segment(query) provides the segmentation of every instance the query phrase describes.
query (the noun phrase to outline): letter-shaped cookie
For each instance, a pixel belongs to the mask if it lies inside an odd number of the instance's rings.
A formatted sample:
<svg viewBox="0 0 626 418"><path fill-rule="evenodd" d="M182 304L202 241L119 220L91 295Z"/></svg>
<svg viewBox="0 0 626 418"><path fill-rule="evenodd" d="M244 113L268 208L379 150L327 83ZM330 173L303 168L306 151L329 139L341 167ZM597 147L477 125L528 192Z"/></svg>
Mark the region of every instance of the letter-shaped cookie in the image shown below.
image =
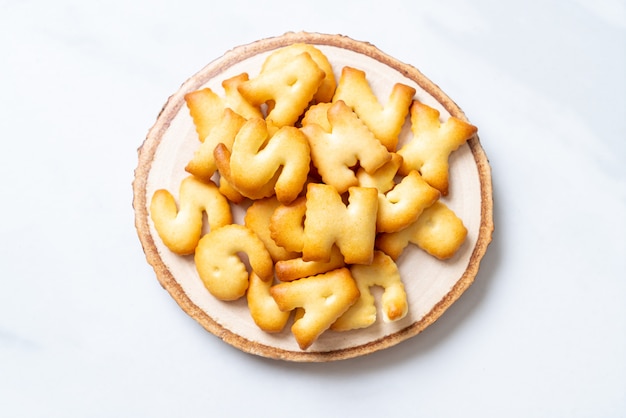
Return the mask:
<svg viewBox="0 0 626 418"><path fill-rule="evenodd" d="M263 116L259 106L252 105L243 98L239 92L237 86L248 80L248 74L243 73L222 82L225 95L223 98L209 88L205 88L188 93L184 97L197 131L199 140L203 142L212 129L220 122L224 109L229 108L246 119L257 117L262 118Z"/></svg>
<svg viewBox="0 0 626 418"><path fill-rule="evenodd" d="M449 155L457 149L477 132L477 128L455 117L451 117L442 124L439 119L440 112L415 100L411 108L411 127L413 134L413 138L401 147L397 153L403 157L403 163L400 169L400 173L406 175L412 170L418 170L423 178L432 186L438 189L445 197L448 193L449 161Z"/></svg>
<svg viewBox="0 0 626 418"><path fill-rule="evenodd" d="M351 67L344 67L332 102L343 101L352 109L389 151L395 152L398 141L398 137L403 126L416 90L412 87L397 82L393 87L386 105L382 106L373 92L366 78L365 72Z"/></svg>
<svg viewBox="0 0 626 418"><path fill-rule="evenodd" d="M391 159L391 155L375 136L350 108L342 101L338 101L328 108L327 116L332 130L329 132L316 123L305 125L301 128L309 141L313 163L318 170L324 182L335 187L339 193L344 193L350 187L358 185L358 181L352 168L358 164L367 172L373 172Z"/></svg>
<svg viewBox="0 0 626 418"><path fill-rule="evenodd" d="M271 294L270 289L273 284L273 280L261 280L257 274L251 272L249 278L249 284L246 295L248 306L251 316L258 327L263 330L271 333L280 332L286 324L290 315L289 311L285 312L281 311Z"/></svg>
<svg viewBox="0 0 626 418"><path fill-rule="evenodd" d="M275 51L264 61L261 72L265 72L280 69L287 62L304 52L308 53L318 66L325 74L324 78L313 98L313 103L326 102L330 102L335 92L336 86L336 82L332 66L325 55L317 48L311 44L299 43L295 43Z"/></svg>
<svg viewBox="0 0 626 418"><path fill-rule="evenodd" d="M263 119L250 119L243 126L237 135L230 151L221 143L214 151L217 166L222 176L243 195L252 199L266 198L275 193L280 203L290 203L300 194L307 179L310 166L310 154L308 142L300 130L294 127L286 126L279 129L271 138Z"/></svg>
<svg viewBox="0 0 626 418"><path fill-rule="evenodd" d="M304 351L345 312L359 298L359 291L347 268L342 268L325 273L289 282L280 283L271 287L270 291L282 311L289 311L299 308L304 308L304 315L295 321L291 329L300 348Z"/></svg>
<svg viewBox="0 0 626 418"><path fill-rule="evenodd" d="M274 262L299 257L299 253L287 251L284 247L277 245L271 235L270 225L272 216L278 207L282 206L275 196L254 201L248 208L245 215L244 220L245 225L250 229L263 241L271 256Z"/></svg>
<svg viewBox="0 0 626 418"><path fill-rule="evenodd" d="M270 130L284 126L293 126L308 106L325 78L325 74L306 51L294 57L286 57L281 64L272 64L268 70L260 72L258 76L254 77L238 86L240 93L253 105L269 104L269 111L266 118Z"/></svg>
<svg viewBox="0 0 626 418"><path fill-rule="evenodd" d="M402 229L415 222L424 209L433 204L440 197L440 192L423 180L418 172L413 170L398 183L393 183L396 172L393 168L397 168L401 163L401 158L397 154L393 154L392 162L386 164L373 174L369 174L360 169L356 174L361 187L376 187L379 191L379 202L377 218L377 232L395 232Z"/></svg>
<svg viewBox="0 0 626 418"><path fill-rule="evenodd" d="M247 120L236 113L229 108L224 109L222 118L213 128L200 145L194 154L192 159L185 168L186 171L205 181L210 181L217 168L214 157L214 151L218 144L223 143L226 148L230 150L237 134L245 122Z"/></svg>
<svg viewBox="0 0 626 418"><path fill-rule="evenodd" d="M417 171L413 170L406 176L391 190L385 194L379 194L379 210L377 220L377 228L378 232L395 232L404 228L418 219L423 210L433 204L439 198L440 194L438 190L430 186L420 175Z"/></svg>
<svg viewBox="0 0 626 418"><path fill-rule="evenodd" d="M212 295L221 300L229 301L238 299L244 295L249 285L249 275L246 266L239 256L240 252L246 254L253 272L262 280L271 280L273 276L273 263L269 253L262 242L254 233L244 226L236 224L231 224L211 231L199 240L194 259L198 273L206 288Z"/></svg>
<svg viewBox="0 0 626 418"><path fill-rule="evenodd" d="M203 213L207 213L208 223L211 230L232 223L232 215L228 202L218 190L216 185L212 182L206 183L190 176L182 180L179 190L179 209L173 195L165 189L160 189L155 192L151 200L150 212L155 228L163 242L174 253L182 255L190 254L194 252L202 234L203 226Z"/></svg>
<svg viewBox="0 0 626 418"><path fill-rule="evenodd" d="M349 189L348 206L344 204L342 198L334 187L324 184L310 183L307 189L306 200L306 211L304 223L304 239L302 251L302 257L304 261L329 261L333 245L337 245L343 255L346 264L368 264L372 261L376 230L376 221L378 206L378 191L373 188L352 187Z"/></svg>
<svg viewBox="0 0 626 418"><path fill-rule="evenodd" d="M437 201L431 206L423 211L417 221L402 230L392 233L380 234L376 241L376 247L389 255L392 259L397 260L408 243L413 243L431 255L439 259L446 259L452 257L464 242L467 235L467 230L462 221L456 214L441 201Z"/></svg>
<svg viewBox="0 0 626 418"><path fill-rule="evenodd" d="M337 320L330 328L336 331L343 331L367 327L376 322L377 310L375 303L375 299L370 290L374 286L381 286L384 290L381 299L383 318L385 322L396 321L403 318L408 313L408 304L406 292L398 269L394 261L388 255L376 250L372 264L368 265L355 265L350 268L351 274L355 281L360 292L360 296L356 303Z"/></svg>

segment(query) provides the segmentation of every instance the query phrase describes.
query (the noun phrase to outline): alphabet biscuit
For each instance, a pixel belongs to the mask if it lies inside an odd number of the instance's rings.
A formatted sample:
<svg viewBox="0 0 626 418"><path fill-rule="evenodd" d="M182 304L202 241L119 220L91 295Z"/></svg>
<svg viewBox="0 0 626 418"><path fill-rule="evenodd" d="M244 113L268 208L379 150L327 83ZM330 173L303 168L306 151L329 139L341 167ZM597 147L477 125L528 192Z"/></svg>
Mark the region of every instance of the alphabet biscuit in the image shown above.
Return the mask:
<svg viewBox="0 0 626 418"><path fill-rule="evenodd" d="M381 286L384 290L381 299L383 318L385 322L397 321L407 315L408 309L407 297L399 271L394 261L387 255L380 251L376 251L371 265L355 265L350 268L351 275L356 282L361 295L356 303L349 308L330 328L336 331L343 331L367 327L376 322L377 314L377 309L375 305L375 299L369 289L374 286Z"/></svg>
<svg viewBox="0 0 626 418"><path fill-rule="evenodd" d="M203 142L213 128L220 123L223 112L225 108L229 108L236 113L247 119L254 117L263 117L260 107L252 105L242 97L237 88L239 84L248 80L248 74L243 73L222 82L225 94L223 98L209 88L205 88L186 94L184 98L193 120L200 141Z"/></svg>
<svg viewBox="0 0 626 418"><path fill-rule="evenodd" d="M379 191L379 201L376 225L378 232L393 232L403 229L416 220L423 210L431 205L439 198L440 194L438 190L430 186L427 182L423 180L418 172L413 170L396 184L393 179L397 173L390 166L397 168L401 162L401 158L397 154L393 154L392 164L388 163L371 175L362 170L357 171L357 177L361 186L370 187L376 187Z"/></svg>
<svg viewBox="0 0 626 418"><path fill-rule="evenodd" d="M160 189L155 192L151 200L150 213L156 230L163 243L173 252L180 255L192 254L195 250L203 231L203 213L207 214L209 227L212 230L232 223L232 214L227 200L219 192L216 185L212 182L203 182L190 175L182 181L179 190L179 208L173 195L165 189Z"/></svg>
<svg viewBox="0 0 626 418"><path fill-rule="evenodd" d="M408 243L413 243L431 255L439 259L446 259L452 257L464 242L467 235L467 230L462 221L456 214L441 201L437 201L431 206L423 211L416 222L404 229L393 233L380 234L376 241L376 247L389 255L392 259L397 260Z"/></svg>
<svg viewBox="0 0 626 418"><path fill-rule="evenodd" d="M288 61L295 58L302 53L306 52L324 73L325 75L322 82L314 96L312 102L317 103L330 102L335 92L336 86L336 82L332 66L325 55L317 48L310 44L300 43L297 43L281 48L270 54L263 64L261 71L262 73L280 69Z"/></svg>
<svg viewBox="0 0 626 418"><path fill-rule="evenodd" d="M223 143L217 146L214 153L216 164L222 176L238 191L243 195L252 199L268 197L275 193L280 203L290 203L300 194L308 177L310 162L310 155L308 141L298 128L285 126L277 130L271 137L264 119L250 119L242 126L234 140L231 152Z"/></svg>
<svg viewBox="0 0 626 418"><path fill-rule="evenodd" d="M423 210L433 204L439 198L440 192L432 187L422 179L418 172L414 170L405 177L391 190L385 194L379 193L379 206L377 220L377 230L380 232L394 232L402 229L418 219Z"/></svg>
<svg viewBox="0 0 626 418"><path fill-rule="evenodd" d="M305 350L347 310L355 303L359 296L359 291L355 282L347 268L341 268L326 273L289 282L280 283L270 288L270 292L280 309L286 312L299 308L304 308L304 315L295 321L291 328L292 333L301 349Z"/></svg>
<svg viewBox="0 0 626 418"><path fill-rule="evenodd" d="M445 197L448 193L448 185L449 157L450 153L457 149L477 132L477 128L455 117L451 117L442 124L439 119L440 112L415 100L411 107L411 127L414 137L397 152L403 157L403 163L400 169L400 173L407 175L411 170L418 170L424 179L431 185L439 190Z"/></svg>
<svg viewBox="0 0 626 418"><path fill-rule="evenodd" d="M376 220L378 204L378 191L372 188L353 187L349 188L348 206L344 204L342 198L333 186L312 183L308 185L306 197L306 211L304 223L304 237L302 251L302 257L304 261L329 261L334 244L338 247L344 257L346 264L369 264L373 256L373 251L376 234Z"/></svg>
<svg viewBox="0 0 626 418"><path fill-rule="evenodd" d="M349 189L348 205L344 204L342 197L334 187L324 184L308 183L306 197L299 198L291 205L277 208L270 221L271 236L277 244L291 251L302 253L302 261L307 262L312 261L326 263L330 261L335 245L339 250L347 264L371 262L376 234L376 219L378 204L378 194L375 188L353 187Z"/></svg>
<svg viewBox="0 0 626 418"><path fill-rule="evenodd" d="M293 57L286 55L280 61L274 62L257 76L239 85L238 90L244 98L254 105L268 105L269 110L266 117L267 123L271 130L285 126L293 126L304 112L322 84L326 75L319 67L308 52L303 52Z"/></svg>
<svg viewBox="0 0 626 418"><path fill-rule="evenodd" d="M366 78L365 72L351 67L344 67L332 102L343 101L351 108L390 152L396 151L399 135L406 118L410 104L416 92L414 88L397 82L393 87L386 105L382 106L373 92Z"/></svg>
<svg viewBox="0 0 626 418"><path fill-rule="evenodd" d="M240 257L240 253L246 254L253 272L263 281L270 281L273 277L273 263L270 255L263 243L254 233L244 226L235 224L231 224L211 231L202 237L198 243L194 258L197 271L207 290L218 299L226 301L237 300L245 294L249 284L249 274L246 266Z"/></svg>
<svg viewBox="0 0 626 418"><path fill-rule="evenodd" d="M220 143L230 150L237 134L247 120L227 107L222 113L222 118L215 125L198 148L185 168L186 171L205 181L210 181L217 168L214 156L214 150Z"/></svg>

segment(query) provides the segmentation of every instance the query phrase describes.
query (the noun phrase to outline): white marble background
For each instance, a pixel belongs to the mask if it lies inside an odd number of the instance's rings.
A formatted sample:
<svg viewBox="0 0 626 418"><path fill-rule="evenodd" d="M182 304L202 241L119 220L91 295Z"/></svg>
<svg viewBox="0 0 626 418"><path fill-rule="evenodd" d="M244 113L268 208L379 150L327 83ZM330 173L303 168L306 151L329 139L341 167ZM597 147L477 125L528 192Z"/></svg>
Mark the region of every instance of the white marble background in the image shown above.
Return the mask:
<svg viewBox="0 0 626 418"><path fill-rule="evenodd" d="M534 1L299 1L228 2L189 1L0 0L0 417L221 417L234 416L309 417L334 416L617 417L626 415L626 4L623 0ZM158 284L143 255L134 227L131 184L139 147L166 99L185 79L230 48L261 38L299 30L341 34L370 42L399 59L415 65L447 92L476 124L493 169L496 232L475 283L440 320L417 337L372 356L329 364L290 364L251 356L228 346L193 322Z"/></svg>

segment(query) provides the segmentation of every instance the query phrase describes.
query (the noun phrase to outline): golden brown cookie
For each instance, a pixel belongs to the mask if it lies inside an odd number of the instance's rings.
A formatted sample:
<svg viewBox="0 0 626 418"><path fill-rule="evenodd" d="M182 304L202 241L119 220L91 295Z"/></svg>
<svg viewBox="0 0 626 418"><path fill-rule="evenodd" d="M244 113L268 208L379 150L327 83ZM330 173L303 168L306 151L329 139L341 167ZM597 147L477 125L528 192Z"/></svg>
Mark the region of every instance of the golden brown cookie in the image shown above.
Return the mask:
<svg viewBox="0 0 626 418"><path fill-rule="evenodd" d="M328 108L327 117L331 128L330 133L317 123L305 124L301 129L309 140L312 161L325 183L334 186L339 193L344 193L350 187L358 185L358 181L352 168L358 165L368 172L373 172L391 159L391 155L369 129L349 107L342 101L338 101Z"/></svg>
<svg viewBox="0 0 626 418"><path fill-rule="evenodd" d="M233 188L245 196L252 199L259 199L275 195L281 203L289 203L298 197L308 179L310 164L310 154L308 141L299 129L291 126L284 126L278 129L273 135L269 133L266 122L262 119L251 119L244 123L235 138L230 152L225 144L219 144L216 148L214 154L216 164L221 174Z"/></svg>
<svg viewBox="0 0 626 418"><path fill-rule="evenodd" d="M184 98L197 131L199 139L202 143L210 132L221 120L224 109L228 108L246 119L257 117L264 117L259 106L254 106L242 97L237 88L237 86L243 82L248 80L248 74L244 73L223 81L222 84L225 94L223 98L209 88L205 88L190 92L185 94Z"/></svg>
<svg viewBox="0 0 626 418"><path fill-rule="evenodd" d="M433 204L440 196L440 192L423 180L418 172L414 170L410 172L398 182L394 181L403 158L393 152L391 161L372 174L359 169L357 176L360 187L375 187L378 191L379 201L376 225L377 232L393 232L403 229L416 220L425 208Z"/></svg>
<svg viewBox="0 0 626 418"><path fill-rule="evenodd" d="M342 69L341 76L332 102L343 101L351 108L390 152L396 151L399 135L404 124L411 103L416 92L415 88L397 82L393 87L384 107L371 89L365 71L347 66Z"/></svg>
<svg viewBox="0 0 626 418"><path fill-rule="evenodd" d="M331 329L337 331L344 331L368 327L377 321L377 309L375 304L376 300L369 289L375 286L381 286L384 291L381 298L381 308L385 322L397 321L405 317L408 311L408 301L403 282L396 264L389 256L380 251L376 251L372 263L368 265L353 265L350 269L351 274L357 284L360 294L359 300L332 324Z"/></svg>
<svg viewBox="0 0 626 418"><path fill-rule="evenodd" d="M285 126L293 126L307 108L325 79L326 74L317 64L308 52L303 52L293 57L286 55L278 58L256 76L238 86L238 90L247 101L256 106L267 105L269 109L266 119L267 123L271 130ZM267 60L274 60L270 56Z"/></svg>
<svg viewBox="0 0 626 418"><path fill-rule="evenodd" d="M406 175L412 170L418 170L424 179L431 185L439 190L445 197L448 193L449 163L449 155L472 137L477 131L476 127L453 116L441 124L439 111L418 101L414 101L411 107L411 127L413 134L413 138L399 149L397 153L403 157L403 162L399 172Z"/></svg>
<svg viewBox="0 0 626 418"><path fill-rule="evenodd" d="M200 239L194 257L195 265L201 280L212 295L221 300L229 301L238 299L244 295L248 287L249 274L245 262L240 258L240 254L246 254L251 269L261 280L268 281L273 278L273 263L270 255L263 243L253 232L244 226L235 224L231 224L211 231Z"/></svg>
<svg viewBox="0 0 626 418"><path fill-rule="evenodd" d="M185 170L196 177L206 182L211 180L217 168L214 156L214 150L219 144L223 144L229 151L231 149L235 138L239 131L247 120L230 109L226 108L222 113L222 118L215 125L207 135L194 154L192 160L186 165Z"/></svg>
<svg viewBox="0 0 626 418"><path fill-rule="evenodd" d="M195 250L203 231L203 214L207 214L208 224L211 229L219 228L232 222L232 214L228 202L218 190L216 185L212 182L203 182L190 175L181 182L179 193L179 205L170 192L164 189L157 190L152 197L150 207L150 212L155 228L164 244L173 252L181 255L192 254Z"/></svg>
<svg viewBox="0 0 626 418"><path fill-rule="evenodd" d="M460 218L441 201L437 201L423 212L415 222L404 229L393 233L384 233L379 235L376 241L376 247L380 249L396 260L409 243L413 243L428 253L440 259L446 259L452 257L464 242L467 235L467 230Z"/></svg>
<svg viewBox="0 0 626 418"><path fill-rule="evenodd" d="M287 312L299 308L304 308L304 315L295 321L291 330L302 350L308 349L318 337L332 325L359 297L359 291L347 268L341 268L326 273L297 280L278 284L272 287L270 291L281 310Z"/></svg>
<svg viewBox="0 0 626 418"><path fill-rule="evenodd" d="M312 59L325 74L323 80L312 99L314 103L330 102L335 92L336 86L336 82L332 65L327 58L318 48L311 44L303 43L296 43L274 51L264 62L260 73L265 73L274 70L280 70L285 64L285 63L303 53L308 53Z"/></svg>
<svg viewBox="0 0 626 418"><path fill-rule="evenodd" d="M304 236L302 250L302 257L304 261L319 261L326 262L330 260L333 248L337 246L344 258L346 264L368 264L372 261L376 230L376 223L378 203L378 191L372 188L351 187L348 192L348 205L344 204L342 197L333 186L312 183L308 185L306 197L306 210L304 222Z"/></svg>

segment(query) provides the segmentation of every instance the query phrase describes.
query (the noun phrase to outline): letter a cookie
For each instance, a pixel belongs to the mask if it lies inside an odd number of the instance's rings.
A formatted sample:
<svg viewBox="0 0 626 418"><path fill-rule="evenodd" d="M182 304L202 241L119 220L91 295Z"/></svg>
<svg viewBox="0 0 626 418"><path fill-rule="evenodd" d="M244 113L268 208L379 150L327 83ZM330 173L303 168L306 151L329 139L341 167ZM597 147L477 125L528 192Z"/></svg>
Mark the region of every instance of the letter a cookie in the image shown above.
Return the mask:
<svg viewBox="0 0 626 418"><path fill-rule="evenodd" d="M325 331L330 327L333 322L355 303L359 296L359 291L347 268L341 268L330 272L289 282L280 283L272 287L270 291L281 311L289 311L299 308L304 308L304 315L296 320L291 329L301 349L306 350Z"/></svg>

